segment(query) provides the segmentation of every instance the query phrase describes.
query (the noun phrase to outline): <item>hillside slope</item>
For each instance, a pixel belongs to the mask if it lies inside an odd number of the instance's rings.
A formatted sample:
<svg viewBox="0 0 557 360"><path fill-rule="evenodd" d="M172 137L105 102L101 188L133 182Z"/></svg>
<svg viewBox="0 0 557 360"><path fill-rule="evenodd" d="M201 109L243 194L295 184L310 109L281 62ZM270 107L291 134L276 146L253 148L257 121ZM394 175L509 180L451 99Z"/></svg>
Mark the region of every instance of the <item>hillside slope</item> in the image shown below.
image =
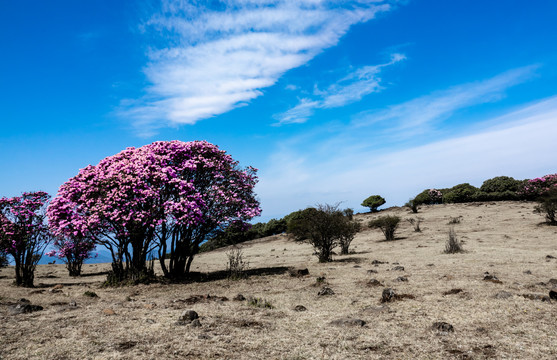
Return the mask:
<svg viewBox="0 0 557 360"><path fill-rule="evenodd" d="M250 275L247 279L233 281L222 278L229 248L199 255L194 261L192 271L212 274L209 281L184 284L155 284L116 288L100 288L109 264L86 264L82 278L69 278L63 265L39 265L36 277L37 290L12 287L13 268L1 269L0 277L0 358L11 359L160 359L164 358L221 359L353 359L394 358L417 359L478 358L514 358L557 359L557 301L544 301L557 278L557 228L542 225L543 217L533 213L534 203L500 202L424 206L418 215L400 207L374 214L361 214L356 217L365 223L372 218L386 214L395 214L405 218L422 217L421 232L414 232L411 224L403 220L395 241L385 242L380 231L366 229L357 235L351 246L353 254L335 257L332 263L319 264L311 246L292 242L282 235L240 244ZM443 253L449 230L449 219L461 217L460 223L453 225L458 238L464 242L465 253L447 255ZM44 307L43 311L13 315L12 307L21 297ZM199 314L200 327L177 324L180 313L191 308ZM264 300L274 308L253 306L248 300L232 300L237 294ZM394 301L381 303L384 288L392 288L400 297ZM289 268L309 268L309 275L294 278L285 271ZM318 295L324 286L330 288L334 294ZM500 281L485 281L486 271ZM94 291L99 297L83 296L86 291ZM433 325L439 321L452 325L454 332L446 325ZM297 305L305 307L307 311L295 311ZM381 284L373 286L371 278Z"/></svg>

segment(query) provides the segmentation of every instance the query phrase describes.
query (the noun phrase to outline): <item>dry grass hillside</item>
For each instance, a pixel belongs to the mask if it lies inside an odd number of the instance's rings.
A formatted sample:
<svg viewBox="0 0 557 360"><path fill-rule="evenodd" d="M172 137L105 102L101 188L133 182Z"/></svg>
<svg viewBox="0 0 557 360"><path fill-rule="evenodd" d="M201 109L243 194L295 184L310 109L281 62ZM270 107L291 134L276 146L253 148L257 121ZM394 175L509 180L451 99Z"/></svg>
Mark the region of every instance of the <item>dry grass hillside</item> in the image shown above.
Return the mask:
<svg viewBox="0 0 557 360"><path fill-rule="evenodd" d="M403 219L396 241L384 242L381 231L364 229L353 242L351 255L335 256L332 263L319 264L310 245L294 243L281 235L241 244L244 260L249 262L248 278L240 280L229 280L220 276L226 265L228 248L199 255L194 261L193 271L209 274L204 281L181 284L157 284L112 288L100 287L109 264L86 265L81 278L68 278L64 265L42 265L38 267L34 289L13 287L13 267L0 270L0 359L401 359L482 359L486 358L557 359L557 301L547 298L552 287L557 284L557 227L544 226L542 216L533 213L534 203L503 202L424 206L418 214L410 214L407 209L395 208L376 214L357 215L362 222L383 214L396 214L404 218L421 217L421 232L414 232L412 225ZM465 253L443 254L451 220L458 217L462 220L454 226L457 237L462 240ZM14 307L22 297L44 308L40 311L15 315ZM189 308L199 314L198 321L179 321L180 315ZM290 276L286 268L309 268L309 276ZM384 288L392 288L396 294L394 301L381 303ZM318 295L324 287L331 288L332 294ZM234 300L241 293L247 300ZM93 291L98 297L85 296Z"/></svg>

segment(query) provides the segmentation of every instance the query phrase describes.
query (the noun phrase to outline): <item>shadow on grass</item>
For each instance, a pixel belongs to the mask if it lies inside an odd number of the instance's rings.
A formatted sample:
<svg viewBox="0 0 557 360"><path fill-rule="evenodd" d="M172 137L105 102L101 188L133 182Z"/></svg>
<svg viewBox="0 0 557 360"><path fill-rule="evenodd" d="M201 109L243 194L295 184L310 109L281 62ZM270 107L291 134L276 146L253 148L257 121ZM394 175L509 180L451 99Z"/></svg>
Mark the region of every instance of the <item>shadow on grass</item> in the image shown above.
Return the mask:
<svg viewBox="0 0 557 360"><path fill-rule="evenodd" d="M351 258L334 259L333 262L344 263L354 263L358 264L364 261L360 258L350 257Z"/></svg>
<svg viewBox="0 0 557 360"><path fill-rule="evenodd" d="M188 277L179 282L206 282L227 279L230 273L226 271L216 271L214 272L205 273L197 272L189 272ZM254 276L279 275L287 273L289 269L288 267L267 267L263 268L248 269L243 272L246 278Z"/></svg>
<svg viewBox="0 0 557 360"><path fill-rule="evenodd" d="M100 271L102 272L87 273L83 273L79 276L82 277L88 277L99 276L106 275L110 272L108 271Z"/></svg>
<svg viewBox="0 0 557 360"><path fill-rule="evenodd" d="M409 238L407 237L395 237L395 239L391 240L382 239L377 241L378 242L396 242L400 240L405 240Z"/></svg>

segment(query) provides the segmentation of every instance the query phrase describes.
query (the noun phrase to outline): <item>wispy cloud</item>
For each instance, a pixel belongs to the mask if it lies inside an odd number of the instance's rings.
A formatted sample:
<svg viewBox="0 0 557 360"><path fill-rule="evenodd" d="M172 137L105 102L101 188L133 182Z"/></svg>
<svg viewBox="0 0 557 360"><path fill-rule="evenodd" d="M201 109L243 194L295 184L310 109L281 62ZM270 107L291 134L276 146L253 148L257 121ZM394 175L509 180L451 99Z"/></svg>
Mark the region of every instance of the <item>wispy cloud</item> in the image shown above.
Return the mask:
<svg viewBox="0 0 557 360"><path fill-rule="evenodd" d="M375 110L365 112L355 116L354 126L372 126L382 122L388 122L390 126L390 131L401 136L411 136L431 130L430 125L446 119L461 109L472 106L496 101L502 99L505 95L505 91L511 87L529 80L535 76L539 65L532 65L505 72L487 80L460 85L417 98L379 111Z"/></svg>
<svg viewBox="0 0 557 360"><path fill-rule="evenodd" d="M362 67L356 70L351 72L345 77L330 85L324 90L316 90L313 98L302 98L297 105L285 112L276 116L280 124L289 124L306 122L313 114L316 109L321 108L325 109L345 106L345 105L359 101L365 96L381 89L379 74L383 68L405 59L405 55L396 53L391 55L391 60L387 63L378 65Z"/></svg>
<svg viewBox="0 0 557 360"><path fill-rule="evenodd" d="M132 118L143 127L162 120L165 124L192 124L200 120L224 113L245 104L262 94L262 89L271 86L287 71L306 63L322 50L335 45L353 24L367 21L379 13L391 9L387 1L377 0L342 1L290 0L261 1L249 0L224 1L212 6L204 6L188 2L165 0L159 13L151 17L144 27L147 35L156 32L155 40L163 43L153 47L148 54L150 60L145 69L147 79L151 85L147 87L143 98L123 103L123 114ZM171 39L171 43L165 41L161 39Z"/></svg>

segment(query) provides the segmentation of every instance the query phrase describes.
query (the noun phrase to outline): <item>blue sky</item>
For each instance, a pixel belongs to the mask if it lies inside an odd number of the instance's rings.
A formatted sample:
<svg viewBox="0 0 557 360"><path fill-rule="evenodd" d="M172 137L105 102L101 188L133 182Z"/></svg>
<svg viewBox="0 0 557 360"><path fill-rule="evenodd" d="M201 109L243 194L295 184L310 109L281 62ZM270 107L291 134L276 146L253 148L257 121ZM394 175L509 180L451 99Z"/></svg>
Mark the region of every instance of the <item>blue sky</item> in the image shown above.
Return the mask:
<svg viewBox="0 0 557 360"><path fill-rule="evenodd" d="M259 168L260 181L256 189L263 207L263 221L317 203L337 203L362 211L361 200L374 193L385 197L388 205L400 205L425 188L452 186L466 181L479 187L483 180L501 175L527 179L556 172L555 143L557 131L557 1L410 0L406 1L357 0L353 1L134 1L21 1L0 1L0 196L13 196L29 190L44 190L54 195L60 185L88 164L93 164L130 146L139 146L159 140L206 140L221 146L243 165Z"/></svg>

